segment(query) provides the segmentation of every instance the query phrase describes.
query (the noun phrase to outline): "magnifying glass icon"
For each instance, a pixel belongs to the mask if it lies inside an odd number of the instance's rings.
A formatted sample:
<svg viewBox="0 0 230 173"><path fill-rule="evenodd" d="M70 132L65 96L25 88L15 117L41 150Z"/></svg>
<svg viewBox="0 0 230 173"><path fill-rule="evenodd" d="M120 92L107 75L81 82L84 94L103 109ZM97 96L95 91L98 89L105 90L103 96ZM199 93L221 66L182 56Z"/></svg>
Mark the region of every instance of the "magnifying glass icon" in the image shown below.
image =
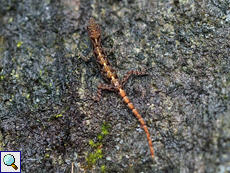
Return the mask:
<svg viewBox="0 0 230 173"><path fill-rule="evenodd" d="M4 164L8 166L12 166L16 171L18 168L15 164L15 159L13 155L9 154L8 154L4 156L3 160Z"/></svg>

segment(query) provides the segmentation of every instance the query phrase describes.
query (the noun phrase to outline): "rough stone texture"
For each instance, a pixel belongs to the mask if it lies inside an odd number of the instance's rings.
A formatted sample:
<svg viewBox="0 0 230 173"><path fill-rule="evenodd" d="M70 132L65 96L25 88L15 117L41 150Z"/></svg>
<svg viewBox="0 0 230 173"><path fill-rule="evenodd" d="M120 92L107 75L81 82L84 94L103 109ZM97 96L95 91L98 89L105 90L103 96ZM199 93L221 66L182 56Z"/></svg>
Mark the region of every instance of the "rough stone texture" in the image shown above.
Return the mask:
<svg viewBox="0 0 230 173"><path fill-rule="evenodd" d="M75 172L101 172L104 165L107 172L211 172L230 172L230 103L230 61L229 57L230 41L230 10L229 1L170 1L128 0L106 1L102 0L78 1L64 1L34 0L16 1L2 0L0 4L0 142L0 150L22 150L22 172L71 172L73 163ZM92 50L85 27L91 15L101 24L103 32L103 45L110 48L115 44L115 50L108 55L121 78L129 69L139 69L153 67L148 70L149 75L141 77L132 77L125 86L128 95L144 118L150 131L156 155L155 162L152 162L146 137L137 120L127 108L116 93L104 91L101 101L97 103L92 102L91 98L96 93L97 84L103 81L93 58L87 63L77 56L80 52L86 56ZM103 158L99 159L91 167L87 166L86 157L96 149L89 145L90 139L97 143L103 122L110 125L109 134L105 136L102 142Z"/></svg>

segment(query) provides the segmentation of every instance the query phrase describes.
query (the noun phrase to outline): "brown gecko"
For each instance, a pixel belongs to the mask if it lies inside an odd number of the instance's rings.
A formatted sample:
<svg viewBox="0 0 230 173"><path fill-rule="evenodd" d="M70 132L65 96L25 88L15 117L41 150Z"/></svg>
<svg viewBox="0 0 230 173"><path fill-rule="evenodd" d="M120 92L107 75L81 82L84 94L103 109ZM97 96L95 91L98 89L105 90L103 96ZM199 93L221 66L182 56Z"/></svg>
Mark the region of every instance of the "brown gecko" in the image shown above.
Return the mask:
<svg viewBox="0 0 230 173"><path fill-rule="evenodd" d="M105 51L102 46L101 39L101 32L99 24L95 21L95 19L91 17L89 20L88 27L87 25L88 34L93 46L93 53L97 63L102 75L104 79L111 85L103 84L98 85L98 86L97 98L98 102L101 96L101 89L115 91L119 93L119 94L127 105L129 109L130 109L140 122L142 127L146 133L150 149L152 158L154 158L154 152L150 134L146 125L142 117L131 102L127 96L125 90L124 92L123 87L125 83L130 76L132 74L139 75L143 75L143 72L134 71L132 70L127 73L123 78L122 80L119 80L118 76L115 69L113 67L105 53Z"/></svg>

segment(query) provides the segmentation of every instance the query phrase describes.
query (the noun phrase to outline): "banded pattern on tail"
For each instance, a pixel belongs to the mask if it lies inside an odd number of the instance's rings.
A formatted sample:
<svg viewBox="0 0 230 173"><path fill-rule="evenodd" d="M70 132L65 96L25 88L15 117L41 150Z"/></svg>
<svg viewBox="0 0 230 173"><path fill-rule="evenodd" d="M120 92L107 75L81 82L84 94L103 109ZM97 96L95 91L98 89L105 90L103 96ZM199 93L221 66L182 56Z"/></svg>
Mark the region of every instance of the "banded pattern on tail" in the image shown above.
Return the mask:
<svg viewBox="0 0 230 173"><path fill-rule="evenodd" d="M121 89L119 90L119 94L123 99L123 100L127 105L129 109L130 109L140 122L141 124L141 126L144 130L146 134L148 141L151 153L152 158L154 158L154 152L152 143L151 139L150 134L146 125L142 117L139 113L135 108L133 104L131 102L127 96L125 91Z"/></svg>

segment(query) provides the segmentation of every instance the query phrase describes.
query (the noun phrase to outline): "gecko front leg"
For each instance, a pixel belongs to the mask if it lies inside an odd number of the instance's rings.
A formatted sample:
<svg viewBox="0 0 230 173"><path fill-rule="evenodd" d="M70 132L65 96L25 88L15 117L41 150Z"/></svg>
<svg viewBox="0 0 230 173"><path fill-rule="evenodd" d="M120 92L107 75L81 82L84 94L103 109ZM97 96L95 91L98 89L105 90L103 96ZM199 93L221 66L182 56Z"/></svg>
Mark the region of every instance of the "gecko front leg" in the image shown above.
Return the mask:
<svg viewBox="0 0 230 173"><path fill-rule="evenodd" d="M147 74L145 69L145 71L135 71L131 70L127 72L123 77L121 81L122 86L124 86L130 76L133 74L138 76L145 75Z"/></svg>
<svg viewBox="0 0 230 173"><path fill-rule="evenodd" d="M89 61L89 60L93 55L93 53L91 52L86 56L85 56L81 53L80 52L76 55L78 55L78 57L82 58L85 62Z"/></svg>
<svg viewBox="0 0 230 173"><path fill-rule="evenodd" d="M116 91L115 90L115 89L112 85L104 84L99 84L97 87L97 95L93 97L93 100L96 101L100 101L101 97L102 90Z"/></svg>

